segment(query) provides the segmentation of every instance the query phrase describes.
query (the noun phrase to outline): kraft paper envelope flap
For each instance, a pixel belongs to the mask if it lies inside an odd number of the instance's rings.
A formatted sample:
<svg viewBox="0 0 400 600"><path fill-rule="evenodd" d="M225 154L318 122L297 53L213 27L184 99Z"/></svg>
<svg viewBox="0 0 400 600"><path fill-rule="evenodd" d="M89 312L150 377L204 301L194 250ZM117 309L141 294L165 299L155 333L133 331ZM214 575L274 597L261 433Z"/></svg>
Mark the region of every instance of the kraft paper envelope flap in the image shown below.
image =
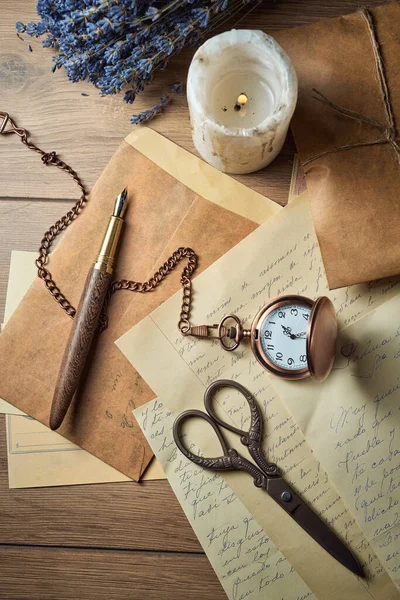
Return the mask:
<svg viewBox="0 0 400 600"><path fill-rule="evenodd" d="M148 279L158 265L165 246L190 214L190 243L201 256L200 272L254 229L258 225L241 215L246 208L259 224L278 211L280 206L212 169L213 185L218 186L219 196L225 198L228 207L231 194L237 199L234 213L199 195L210 172L203 173L203 162L149 129L142 128L133 141L123 141L96 184L82 213L65 232L62 239L50 256L49 269L63 293L76 306L82 291L87 272L94 260L117 195L126 184L129 189L130 199L115 277L142 280ZM132 406L139 406L146 397L142 380L113 343L118 322L134 298L131 292L119 292L112 299L109 309L109 327L98 338L87 370L65 421L59 431L63 436L87 450L133 479L138 480L153 454L139 428L131 417ZM42 281L36 279L6 326L0 338L0 396L47 426L55 382L72 322L46 290ZM199 246L198 239L205 226L190 210L193 205L207 205L208 226L218 231L218 239L210 246ZM158 165L163 162L163 155L171 154L172 148L182 168L179 176L186 186ZM148 157L134 148L135 143L147 137L150 141L147 150ZM159 304L168 297L162 285L152 296L156 296ZM205 185L205 198L210 195L210 185ZM175 292L180 285L177 276ZM185 180L185 163L188 175Z"/></svg>
<svg viewBox="0 0 400 600"><path fill-rule="evenodd" d="M399 157L390 142L328 153L305 165L311 208L330 289L393 275L400 274L400 245L397 237L400 227L400 172ZM374 141L384 138L384 132L370 125L343 116L315 99L314 87L332 102L387 126L387 118L377 76L373 44L366 20L360 13L277 32L274 36L292 58L299 80L298 104L291 125L299 155L303 162L320 153L347 145ZM395 120L400 124L400 3L373 8L371 12L383 58Z"/></svg>

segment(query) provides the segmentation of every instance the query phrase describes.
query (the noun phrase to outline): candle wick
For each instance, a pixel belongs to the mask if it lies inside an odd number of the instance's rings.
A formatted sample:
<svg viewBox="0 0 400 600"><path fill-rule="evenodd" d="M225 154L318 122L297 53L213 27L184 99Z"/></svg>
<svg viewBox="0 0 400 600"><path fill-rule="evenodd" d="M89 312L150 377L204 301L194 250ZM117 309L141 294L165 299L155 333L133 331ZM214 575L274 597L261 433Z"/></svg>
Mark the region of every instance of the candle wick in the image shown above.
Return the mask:
<svg viewBox="0 0 400 600"><path fill-rule="evenodd" d="M245 108L246 105L248 100L248 96L243 92L238 96L235 106L234 104L234 110L237 112L242 111L245 113L244 114L240 116L245 116L246 111Z"/></svg>

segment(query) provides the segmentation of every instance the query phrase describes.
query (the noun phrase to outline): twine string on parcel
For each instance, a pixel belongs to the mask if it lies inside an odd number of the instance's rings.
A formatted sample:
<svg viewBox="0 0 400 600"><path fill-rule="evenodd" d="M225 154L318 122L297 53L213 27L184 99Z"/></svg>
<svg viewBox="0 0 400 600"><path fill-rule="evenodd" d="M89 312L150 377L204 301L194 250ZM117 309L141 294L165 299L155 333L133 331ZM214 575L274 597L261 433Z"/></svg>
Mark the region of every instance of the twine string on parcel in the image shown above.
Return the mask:
<svg viewBox="0 0 400 600"><path fill-rule="evenodd" d="M373 140L342 145L313 155L302 163L303 167L321 157L325 155L359 147L378 145L389 143L395 152L398 161L400 164L400 137L397 130L396 122L391 101L385 65L372 14L368 9L362 8L360 12L366 22L370 36L374 55L376 72L379 85L379 92L385 109L386 123L382 124L375 120L365 116L359 112L353 111L333 102L327 98L319 91L313 88L314 95L314 99L324 104L340 115L356 121L361 124L368 125L380 132L383 137Z"/></svg>

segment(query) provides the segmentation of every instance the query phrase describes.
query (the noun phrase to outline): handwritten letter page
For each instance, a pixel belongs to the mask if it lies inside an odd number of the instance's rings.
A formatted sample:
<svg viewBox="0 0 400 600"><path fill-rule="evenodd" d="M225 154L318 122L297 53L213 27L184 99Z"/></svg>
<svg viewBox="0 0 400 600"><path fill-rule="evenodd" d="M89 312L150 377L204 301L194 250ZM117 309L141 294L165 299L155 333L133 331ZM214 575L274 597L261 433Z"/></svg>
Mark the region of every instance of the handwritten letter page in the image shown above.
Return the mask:
<svg viewBox="0 0 400 600"><path fill-rule="evenodd" d="M265 448L270 458L277 462L289 481L350 545L368 572L369 583L360 582L326 553L302 530L261 490L257 490L247 478L233 474L223 475L226 481L315 594L325 598L349 597L355 598L397 598L396 591L354 519L332 487L296 423L271 386L271 378L256 362L248 345L244 343L233 353L224 352L217 342L180 336L176 326L182 295L177 294L118 340L117 344L161 400L175 414L188 408L202 408L204 389L212 381L223 377L238 380L254 394L263 407L266 419ZM248 328L259 308L272 298L285 293L296 293L315 297L328 293L335 304L342 324L350 323L396 293L396 280L379 284L360 286L328 292L321 259L305 194L259 228L194 280L194 304L191 319L196 324L217 322L226 312L237 313ZM222 408L232 421L242 428L246 422L243 406L234 407L229 400ZM202 450L206 453L208 448L202 444Z"/></svg>
<svg viewBox="0 0 400 600"><path fill-rule="evenodd" d="M172 435L173 415L161 401L157 399L135 410L134 413L148 441L167 476L168 480L223 586L228 597L232 600L256 599L275 598L287 600L316 600L314 595L271 541L268 536L221 476L215 472L205 471L185 458L176 448Z"/></svg>
<svg viewBox="0 0 400 600"><path fill-rule="evenodd" d="M358 522L366 537L396 584L400 588L400 314L400 294L356 323L342 330L338 342L338 356L331 376L322 384L307 382L301 390L282 382L274 382L286 403L333 482Z"/></svg>

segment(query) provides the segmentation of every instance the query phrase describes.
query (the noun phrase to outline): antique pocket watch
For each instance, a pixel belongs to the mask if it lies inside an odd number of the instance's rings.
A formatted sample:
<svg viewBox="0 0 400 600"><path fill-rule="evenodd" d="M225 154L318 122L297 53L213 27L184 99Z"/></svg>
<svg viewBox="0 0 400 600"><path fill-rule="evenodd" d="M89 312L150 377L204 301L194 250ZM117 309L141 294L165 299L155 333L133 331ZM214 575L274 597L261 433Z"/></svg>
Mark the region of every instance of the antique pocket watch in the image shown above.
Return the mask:
<svg viewBox="0 0 400 600"><path fill-rule="evenodd" d="M234 351L244 339L249 338L252 350L257 360L266 370L285 379L298 380L310 377L322 382L329 374L332 368L335 356L335 347L337 335L337 326L335 310L331 301L326 297L320 297L315 301L299 295L289 295L276 298L261 308L255 317L249 330L243 329L239 318L233 314L228 314L223 317L218 325L191 327L189 334L201 337L217 337L221 345L227 351ZM217 329L217 336L210 334L213 329Z"/></svg>

